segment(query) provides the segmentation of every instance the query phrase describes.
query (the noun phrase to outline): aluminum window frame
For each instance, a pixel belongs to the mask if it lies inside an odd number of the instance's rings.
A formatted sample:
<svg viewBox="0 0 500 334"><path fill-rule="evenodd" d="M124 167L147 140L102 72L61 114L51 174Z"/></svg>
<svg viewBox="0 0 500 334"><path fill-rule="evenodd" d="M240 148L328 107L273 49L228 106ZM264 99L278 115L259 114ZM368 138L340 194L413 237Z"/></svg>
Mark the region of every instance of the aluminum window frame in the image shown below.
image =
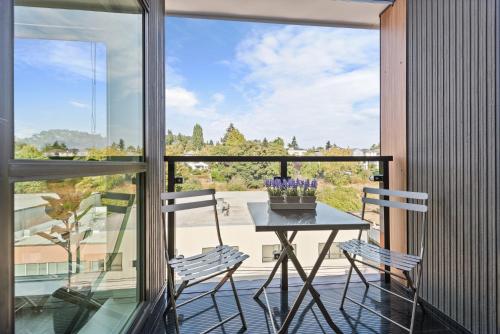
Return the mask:
<svg viewBox="0 0 500 334"><path fill-rule="evenodd" d="M137 174L137 201L142 204L138 206L137 261L137 269L138 303L135 311L124 326L132 327L136 317L145 306L146 284L144 273L146 260L145 243L145 212L146 200L145 191L148 162L94 161L34 160L14 160L14 17L14 0L1 0L0 5L0 73L4 74L0 76L0 209L3 219L0 220L0 260L2 264L0 272L0 288L4 293L0 294L0 333L13 333L15 329L15 274L14 251L14 183L31 181L120 174ZM147 86L149 61L147 50L148 46L149 12L149 0L136 0L142 8L142 90L142 109L143 157L145 161L148 145L146 117L148 111L148 91Z"/></svg>

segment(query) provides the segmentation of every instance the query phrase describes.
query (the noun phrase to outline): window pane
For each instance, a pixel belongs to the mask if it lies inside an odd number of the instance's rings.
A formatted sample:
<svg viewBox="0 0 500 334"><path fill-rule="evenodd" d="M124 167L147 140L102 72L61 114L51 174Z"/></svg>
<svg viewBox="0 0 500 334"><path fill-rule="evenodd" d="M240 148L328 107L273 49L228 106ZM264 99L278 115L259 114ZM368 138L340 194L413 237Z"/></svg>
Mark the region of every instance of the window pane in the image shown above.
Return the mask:
<svg viewBox="0 0 500 334"><path fill-rule="evenodd" d="M137 269L133 264L137 259L137 232L136 175L114 175L52 181L15 183L15 255L16 275L15 290L16 305L29 298L33 303L26 303L16 313L16 331L53 333L74 332L100 332L111 333L120 331L138 303ZM82 301L91 298L93 307L86 303L79 303L80 296ZM78 312L82 307L86 312ZM69 329L72 324L79 324Z"/></svg>
<svg viewBox="0 0 500 334"><path fill-rule="evenodd" d="M137 0L113 1L88 1L85 10L79 10L73 1L57 1L63 8L24 7L24 0L17 0L15 10L15 67L14 71L15 81L15 157L19 159L31 159L98 160L114 159L139 160L143 149L143 12Z"/></svg>

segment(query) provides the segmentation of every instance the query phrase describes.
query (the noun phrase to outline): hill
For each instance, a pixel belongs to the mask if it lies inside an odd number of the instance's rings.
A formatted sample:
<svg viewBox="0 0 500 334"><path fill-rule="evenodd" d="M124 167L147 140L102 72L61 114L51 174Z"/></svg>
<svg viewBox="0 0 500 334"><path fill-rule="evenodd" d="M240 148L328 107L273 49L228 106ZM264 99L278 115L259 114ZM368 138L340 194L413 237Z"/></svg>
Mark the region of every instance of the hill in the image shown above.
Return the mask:
<svg viewBox="0 0 500 334"><path fill-rule="evenodd" d="M106 138L99 134L92 134L85 132L73 130L57 129L50 130L46 130L27 138L16 138L16 143L23 143L35 146L39 149L42 149L45 145L54 143L55 142L64 143L69 148L82 150L93 147L105 147L107 144Z"/></svg>

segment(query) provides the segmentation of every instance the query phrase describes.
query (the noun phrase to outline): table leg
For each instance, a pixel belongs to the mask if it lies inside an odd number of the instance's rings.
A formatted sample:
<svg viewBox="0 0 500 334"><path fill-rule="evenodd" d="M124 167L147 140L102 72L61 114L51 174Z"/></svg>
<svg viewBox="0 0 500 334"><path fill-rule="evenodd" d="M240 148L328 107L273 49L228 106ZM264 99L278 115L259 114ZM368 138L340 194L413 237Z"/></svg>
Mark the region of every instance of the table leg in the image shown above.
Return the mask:
<svg viewBox="0 0 500 334"><path fill-rule="evenodd" d="M270 284L281 264L286 258L287 260L287 253L285 249L286 245L282 243L281 242L282 248L282 250L280 256L275 264L275 265L269 276L262 286L259 289L254 295L254 298L259 298L265 288ZM287 239L289 242L291 248L291 243L294 239L297 234L297 231L293 231L289 239Z"/></svg>
<svg viewBox="0 0 500 334"><path fill-rule="evenodd" d="M288 258L286 255L283 244L282 243L282 248L281 253L285 255L282 261L281 268L282 269L281 280L280 284L281 290L286 291L288 290ZM288 232L284 232L286 240L287 238L288 240L287 233Z"/></svg>
<svg viewBox="0 0 500 334"><path fill-rule="evenodd" d="M287 251L288 256L296 268L304 282L304 284L280 329L278 333L286 333L308 290L309 291L328 324L337 333L342 333L338 327L334 323L324 305L312 286L312 283L318 271L332 244L337 233L337 231L332 231L324 246L308 277L300 263L290 247L284 247ZM282 232L276 232L282 243L289 245L286 235Z"/></svg>
<svg viewBox="0 0 500 334"><path fill-rule="evenodd" d="M307 278L307 275L298 261L296 257L297 256L294 256L295 262L291 257L292 263L296 269L301 279L305 282ZM286 248L291 250L291 252L295 255L295 253L293 253L293 247L290 242L286 239L286 235L284 235L284 237L277 232L276 233L282 244L284 250ZM318 297L320 296L320 295L313 286L311 286L312 294L313 294Z"/></svg>

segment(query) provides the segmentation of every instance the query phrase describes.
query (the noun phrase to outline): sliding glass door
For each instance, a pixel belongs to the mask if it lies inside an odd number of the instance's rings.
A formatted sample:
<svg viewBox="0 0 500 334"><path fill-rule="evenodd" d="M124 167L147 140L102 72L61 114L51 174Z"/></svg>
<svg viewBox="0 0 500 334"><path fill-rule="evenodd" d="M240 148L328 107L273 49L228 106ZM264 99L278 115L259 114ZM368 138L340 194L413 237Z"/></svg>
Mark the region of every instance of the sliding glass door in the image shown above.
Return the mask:
<svg viewBox="0 0 500 334"><path fill-rule="evenodd" d="M17 0L14 9L14 94L13 135L10 139L12 160L9 164L10 188L8 192L13 201L12 223L14 303L15 331L21 333L43 332L48 333L116 333L125 329L142 297L141 269L143 265L140 238L144 224L144 185L146 166L144 162L144 9L139 0L45 1Z"/></svg>

